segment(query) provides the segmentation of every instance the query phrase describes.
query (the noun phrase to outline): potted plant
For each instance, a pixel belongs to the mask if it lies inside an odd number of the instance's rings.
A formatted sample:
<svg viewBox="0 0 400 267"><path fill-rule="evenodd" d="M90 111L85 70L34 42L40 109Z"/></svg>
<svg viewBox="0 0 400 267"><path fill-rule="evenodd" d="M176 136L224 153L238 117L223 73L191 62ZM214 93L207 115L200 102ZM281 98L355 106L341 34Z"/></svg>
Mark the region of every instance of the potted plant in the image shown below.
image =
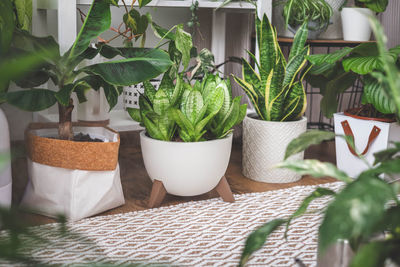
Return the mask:
<svg viewBox="0 0 400 267"><path fill-rule="evenodd" d="M351 179L347 174L337 169L331 163L323 163L316 160L308 160L300 161L286 160L279 166L292 169L304 174L309 173L316 177L333 176L346 184L338 193L326 188L319 187L307 197L293 215L284 219L275 219L260 227L247 238L245 247L242 254L240 266L244 266L253 252L261 248L270 234L282 225L286 225L286 232L290 224L291 220L304 214L312 201L318 197L332 196L332 202L322 211L324 215L319 229L318 244L318 266L324 267L341 266L363 267L367 266L376 267L385 266L390 262L399 265L400 261L398 253L400 246L400 236L398 230L400 226L399 213L399 187L397 183L389 183L379 178L381 174L391 175L400 173L400 160L399 156L400 148L400 143L396 142L394 148L386 149L375 154L375 162L355 180ZM395 100L396 117L400 117L400 96L398 88L400 81L400 72L392 60L388 59L383 30L376 19L372 19L372 25L378 42L380 54L384 71L380 76L388 85L386 89L387 94ZM317 144L324 140L330 139L335 135L329 132L309 131L291 142L286 152L286 157L303 150L312 144ZM335 250L335 246L347 239L348 246L345 251ZM353 258L343 259L342 254L350 255L354 254Z"/></svg>
<svg viewBox="0 0 400 267"><path fill-rule="evenodd" d="M380 13L385 11L388 4L388 0L354 0L354 5L349 7L344 7L341 12L342 23L343 31L343 36L344 40L349 41L366 41L370 40L371 33L371 29L370 25L368 21L368 16L372 16L375 13Z"/></svg>
<svg viewBox="0 0 400 267"><path fill-rule="evenodd" d="M243 125L243 155L242 159L243 173L246 177L258 181L276 183L299 181L300 176L293 172L274 170L272 167L283 159L285 147L294 138L306 131L307 119L302 116L306 108L306 97L302 82L303 78L300 72L306 63L306 57L309 53L309 46L304 46L307 39L307 23L303 24L296 34L292 48L287 62L281 51L277 38L276 32L265 14L262 21L256 16L256 26L258 46L260 50L260 58L258 62L253 55L249 53L256 63L259 73L244 59L242 59L242 78L234 77L236 82L242 87L253 104L256 112L245 117ZM303 158L303 153L293 156L299 159Z"/></svg>
<svg viewBox="0 0 400 267"><path fill-rule="evenodd" d="M300 1L292 0L288 0L285 2L281 2L285 4L284 5L282 12L283 17L285 22L285 25L294 35L304 22L308 22L308 39L316 39L318 36L320 34L326 30L330 22L333 12L332 8L329 3L324 0L310 0Z"/></svg>
<svg viewBox="0 0 400 267"><path fill-rule="evenodd" d="M140 82L154 77L167 70L171 63L167 53L158 49L130 48L115 48L101 43L95 48L89 47L91 40L109 28L111 23L110 0L94 0L76 40L70 49L63 55L59 55L58 45L52 37L39 38L22 31L15 31L12 52L25 53L39 53L46 62L23 77L15 81L23 90L5 93L4 98L7 102L24 110L35 111L46 109L57 103L59 108L59 123L53 128L41 125L32 125L26 132L29 159L28 164L30 179L21 204L28 206L43 214L51 216L61 213L66 215L71 221L83 218L123 204L124 200L120 180L118 162L119 134L110 129L102 127L86 127L82 124L73 127L71 116L74 105L70 95L75 92L81 102L86 100L83 92L89 88L103 88L111 108L116 104L120 87ZM118 56L122 58L77 69L78 64L84 60L92 58L98 54L110 59ZM50 80L57 85L58 91L34 88ZM51 47L51 51L58 51L56 56L46 50L44 46Z"/></svg>
<svg viewBox="0 0 400 267"><path fill-rule="evenodd" d="M174 63L164 75L157 91L148 81L144 83L144 92L139 98L140 109L127 109L133 119L141 123L147 129L140 133L142 154L146 169L153 182L153 187L149 202L149 207L155 207L160 205L166 193L181 196L193 196L205 193L215 188L225 201L234 201L232 193L224 175L229 163L232 141L232 127L241 122L245 116L247 105L240 105L240 97L232 98L229 80L223 80L217 75L208 74L201 80L192 81L193 76L187 74L192 46L191 35L183 31L183 25L178 25L175 33L168 31L170 42L168 51Z"/></svg>
<svg viewBox="0 0 400 267"><path fill-rule="evenodd" d="M376 43L365 43L354 48L346 47L329 54L311 55L307 57L313 66L305 79L315 87L319 87L323 95L321 102L321 109L326 117L334 117L335 132L339 135L351 135L353 139L355 151L347 140L336 138L336 158L337 166L352 177L356 177L374 161L373 153L390 147L392 141L400 141L400 126L396 122L394 101L387 94L385 88L388 86L380 77L384 70ZM363 85L362 106L348 109L343 112L333 114L337 109L337 95L353 85L356 79L360 80ZM388 54L393 62L398 62L399 46L389 49Z"/></svg>

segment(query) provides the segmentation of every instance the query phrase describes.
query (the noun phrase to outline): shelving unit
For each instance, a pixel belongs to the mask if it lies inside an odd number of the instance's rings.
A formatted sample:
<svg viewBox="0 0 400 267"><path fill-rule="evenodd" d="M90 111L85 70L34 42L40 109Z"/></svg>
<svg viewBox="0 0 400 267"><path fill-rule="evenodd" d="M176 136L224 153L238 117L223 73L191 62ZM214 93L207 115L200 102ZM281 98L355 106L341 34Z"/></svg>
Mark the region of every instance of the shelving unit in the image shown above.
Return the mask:
<svg viewBox="0 0 400 267"><path fill-rule="evenodd" d="M48 35L47 26L57 20L57 35L61 53L66 52L75 40L77 33L77 14L76 10L78 5L90 5L93 0L33 0L33 34L40 36ZM225 52L226 14L228 12L255 12L256 8L253 4L243 1L230 3L222 8L216 10L222 3L222 1L215 1L199 0L199 8L204 8L213 9L211 50L215 56L216 65L225 61ZM167 13L169 9L177 8L188 8L192 5L192 0L153 0L146 7L163 8ZM136 122L127 120L125 116L120 115L126 111L120 110L116 110L111 113L110 125L118 126L120 130L135 130L139 128ZM271 18L272 6L272 0L257 0L257 12L260 14L266 13ZM34 115L34 121L55 121L58 116L53 113L46 111ZM50 10L57 11L56 19L53 15L47 15ZM133 0L125 0L126 5L131 5ZM138 5L137 0L134 5ZM122 0L119 4L122 5Z"/></svg>

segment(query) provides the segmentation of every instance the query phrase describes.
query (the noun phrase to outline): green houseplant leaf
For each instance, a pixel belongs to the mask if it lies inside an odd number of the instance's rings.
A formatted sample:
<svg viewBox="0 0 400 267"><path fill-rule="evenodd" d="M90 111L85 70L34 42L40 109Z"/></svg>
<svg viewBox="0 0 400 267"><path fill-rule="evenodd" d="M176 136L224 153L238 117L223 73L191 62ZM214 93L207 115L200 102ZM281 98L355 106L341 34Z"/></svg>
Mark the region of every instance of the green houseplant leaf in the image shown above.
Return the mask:
<svg viewBox="0 0 400 267"><path fill-rule="evenodd" d="M5 0L0 2L0 56L4 55L9 49L10 46L12 41L13 33L15 26L13 14L13 8L12 4L10 0Z"/></svg>

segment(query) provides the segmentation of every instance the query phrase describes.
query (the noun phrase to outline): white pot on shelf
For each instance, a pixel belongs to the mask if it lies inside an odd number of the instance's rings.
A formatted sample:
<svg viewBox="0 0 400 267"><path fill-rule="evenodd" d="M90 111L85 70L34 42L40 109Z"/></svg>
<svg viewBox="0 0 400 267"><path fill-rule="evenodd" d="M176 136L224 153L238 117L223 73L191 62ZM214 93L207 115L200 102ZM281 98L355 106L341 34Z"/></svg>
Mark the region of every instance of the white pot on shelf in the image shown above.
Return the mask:
<svg viewBox="0 0 400 267"><path fill-rule="evenodd" d="M342 9L341 13L343 34L343 39L346 41L369 41L371 36L372 30L369 23L368 17L374 15L373 11L367 8L362 8L348 7Z"/></svg>
<svg viewBox="0 0 400 267"><path fill-rule="evenodd" d="M146 170L152 181L157 180L162 182L167 192L174 195L181 196L194 196L209 192L215 188L227 170L231 152L233 133L224 138L215 140L196 142L170 142L157 140L147 136L145 131L141 131L140 136L142 154Z"/></svg>
<svg viewBox="0 0 400 267"><path fill-rule="evenodd" d="M287 145L295 138L306 131L307 127L307 119L304 117L297 121L280 122L272 121L265 121L256 119L255 114L246 116L243 123L243 155L242 159L243 175L255 181L270 183L287 183L297 181L301 179L301 175L287 169L279 169L274 167L279 163L283 161ZM304 152L291 156L290 159L297 160L302 160L304 156Z"/></svg>
<svg viewBox="0 0 400 267"><path fill-rule="evenodd" d="M79 121L90 122L103 122L106 124L108 124L110 117L109 111L110 107L105 96L103 88L101 88L97 91L91 89L87 91L85 95L87 99L87 101L83 103L79 103L77 107L77 117Z"/></svg>
<svg viewBox="0 0 400 267"><path fill-rule="evenodd" d="M12 187L11 164L9 161L2 164L0 171L0 206L4 207L8 207L11 205ZM0 153L9 155L10 151L10 140L8 122L6 117L4 113L0 107Z"/></svg>

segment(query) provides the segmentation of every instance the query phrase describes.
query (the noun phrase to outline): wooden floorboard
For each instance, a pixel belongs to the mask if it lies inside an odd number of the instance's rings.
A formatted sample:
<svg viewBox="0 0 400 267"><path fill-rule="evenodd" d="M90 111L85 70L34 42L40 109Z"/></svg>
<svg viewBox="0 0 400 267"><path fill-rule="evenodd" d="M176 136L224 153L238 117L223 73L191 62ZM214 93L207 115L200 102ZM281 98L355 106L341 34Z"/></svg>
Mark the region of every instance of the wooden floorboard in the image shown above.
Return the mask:
<svg viewBox="0 0 400 267"><path fill-rule="evenodd" d="M121 132L121 143L119 159L122 183L126 204L122 206L103 213L98 215L107 215L147 209L147 204L150 194L152 184L145 170L141 154L139 136L139 132ZM248 193L253 192L261 192L286 188L298 185L310 185L326 183L336 181L332 178L313 178L309 176L304 177L297 183L275 184L256 182L244 177L241 173L241 146L237 139L234 143L230 163L226 175L228 181L234 194ZM13 149L14 159L12 166L13 176L13 204L17 205L22 197L28 177L26 160L24 150L23 142L14 142L12 145ZM335 155L334 142L326 142L320 145L312 147L306 151L306 158L315 158L324 161L335 162ZM192 197L180 197L167 195L162 204L162 206L172 205L185 202L200 200L218 197L217 193L213 191L203 195ZM44 216L36 215L27 215L27 219L33 225L54 222L55 220Z"/></svg>

